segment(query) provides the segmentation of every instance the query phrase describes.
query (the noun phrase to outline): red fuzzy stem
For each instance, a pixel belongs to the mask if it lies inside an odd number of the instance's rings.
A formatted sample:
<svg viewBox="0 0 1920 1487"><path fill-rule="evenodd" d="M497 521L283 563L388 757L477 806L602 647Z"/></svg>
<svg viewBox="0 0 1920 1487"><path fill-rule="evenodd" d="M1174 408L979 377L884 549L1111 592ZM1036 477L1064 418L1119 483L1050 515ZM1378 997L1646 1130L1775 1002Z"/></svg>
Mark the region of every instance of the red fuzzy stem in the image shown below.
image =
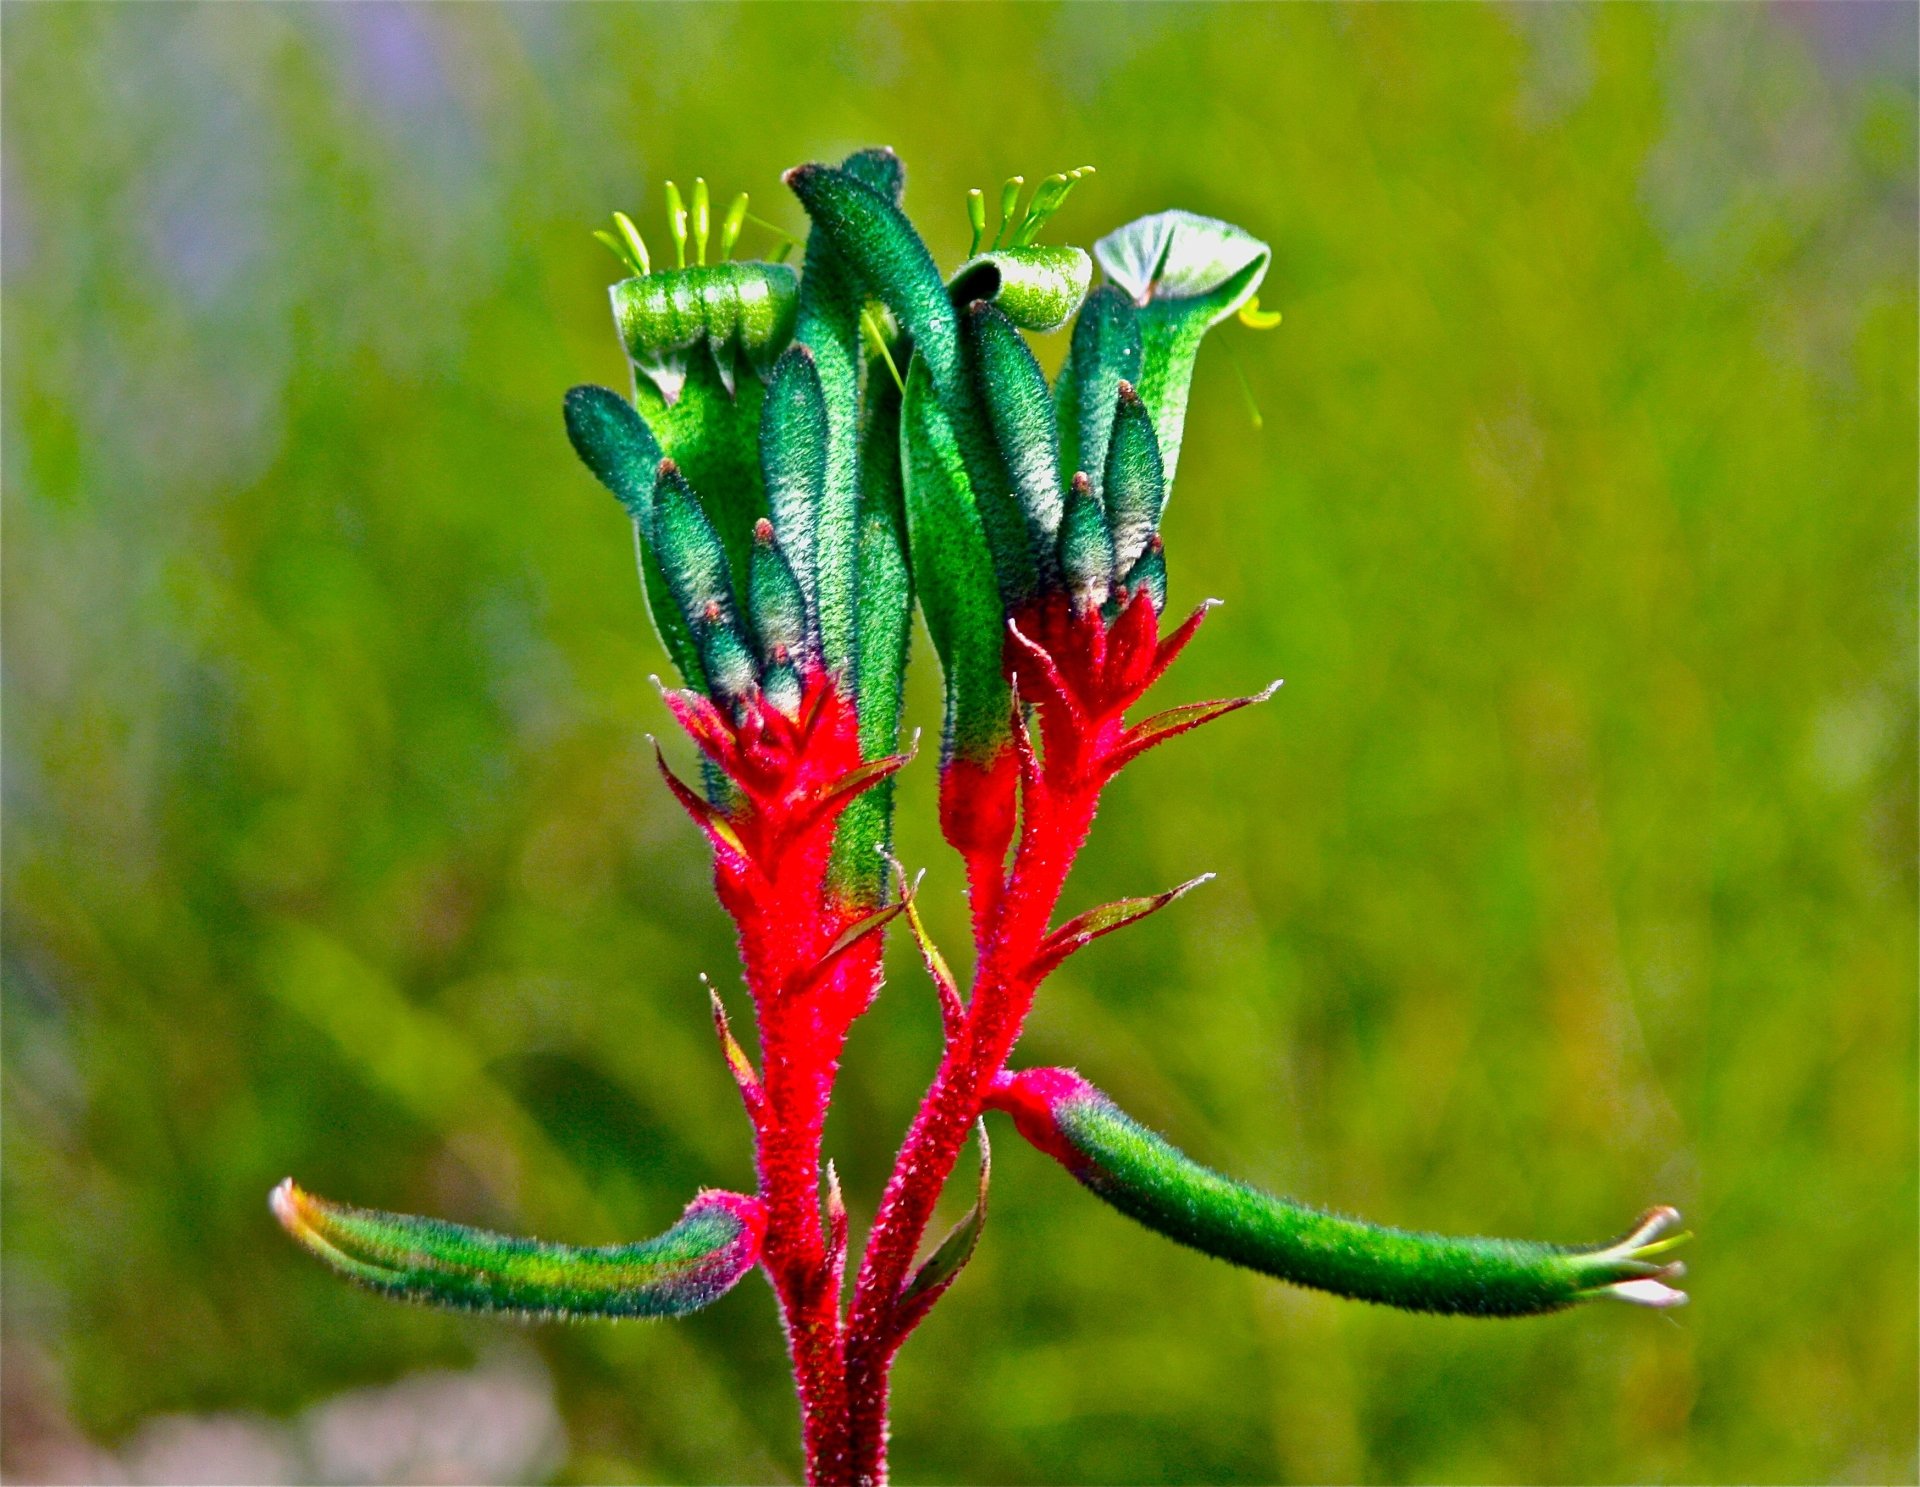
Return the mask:
<svg viewBox="0 0 1920 1487"><path fill-rule="evenodd" d="M1156 618L1143 593L1108 626L1096 612L1076 613L1060 598L1032 606L1012 628L1007 660L1017 697L1035 701L1044 752L1036 761L1016 719L1016 741L986 766L954 760L942 780L942 826L967 863L979 954L972 998L901 1148L870 1234L847 1326L846 1355L852 1481L882 1483L886 1473L886 1414L890 1365L912 1324L898 1303L942 1190L1018 1038L1043 973L1035 967L1064 884L1092 823L1100 793L1125 742L1124 711L1157 676ZM978 828L982 819L1012 824L1011 794L1019 782L1019 838L1010 869L1005 864L1006 838Z"/></svg>
<svg viewBox="0 0 1920 1487"><path fill-rule="evenodd" d="M749 698L735 720L693 693L668 694L669 706L736 793L715 807L676 783L676 794L714 844L717 893L738 927L743 968L754 1003L764 1064L755 1112L756 1156L767 1225L761 1260L781 1303L801 1409L810 1483L885 1482L889 1366L927 1304L903 1305L903 1293L938 1199L976 1120L1001 1082L1040 981L1059 957L1042 954L1064 883L1089 831L1105 781L1141 749L1218 715L1230 704L1203 704L1130 731L1122 717L1195 631L1199 614L1162 644L1156 616L1143 590L1110 622L1055 597L1031 605L1009 629L1006 662L1016 703L1009 743L989 758L950 760L941 783L941 827L966 862L977 949L973 996L951 1023L944 1057L897 1158L866 1247L849 1316L840 1315L845 1215L823 1223L821 1136L846 1034L879 987L884 922L832 892L827 871L836 818L847 802L890 770L861 763L853 711L827 677L808 677L794 718ZM1037 750L1022 709L1030 703L1039 722Z"/></svg>
<svg viewBox="0 0 1920 1487"><path fill-rule="evenodd" d="M817 674L806 681L801 703L792 719L751 698L734 721L694 693L669 693L668 703L706 755L725 773L739 797L723 808L712 807L681 785L675 793L715 843L716 892L737 926L744 975L753 1000L764 1062L755 1130L759 1193L767 1219L761 1262L780 1301L793 1367L810 1482L845 1482L850 1475L839 1265L821 1215L821 1137L847 1031L878 989L882 936L869 934L833 952L844 933L863 918L861 906L845 902L830 888L827 871L836 818L861 789L889 771L861 764L854 714L831 681Z"/></svg>

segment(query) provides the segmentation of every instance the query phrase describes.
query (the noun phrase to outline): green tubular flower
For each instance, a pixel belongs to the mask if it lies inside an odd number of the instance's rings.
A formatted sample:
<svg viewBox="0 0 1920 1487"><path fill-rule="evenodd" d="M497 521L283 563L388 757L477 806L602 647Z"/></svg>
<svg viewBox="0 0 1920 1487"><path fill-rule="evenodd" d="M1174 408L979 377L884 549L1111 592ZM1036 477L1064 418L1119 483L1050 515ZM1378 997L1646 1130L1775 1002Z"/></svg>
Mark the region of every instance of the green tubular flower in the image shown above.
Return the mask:
<svg viewBox="0 0 1920 1487"><path fill-rule="evenodd" d="M1087 1188L1127 1216L1189 1247L1298 1285L1413 1311L1496 1317L1539 1315L1595 1298L1611 1298L1660 1309L1685 1303L1685 1294L1667 1284L1685 1274L1683 1265L1660 1258L1685 1240L1677 1210L1652 1209L1625 1236L1605 1246L1579 1248L1524 1241L1449 1237L1372 1225L1275 1196L1207 1169L1119 1110L1105 1095L1070 1069L1037 1069L1002 1077L989 1102L1009 1114L1029 1141L1059 1161Z"/></svg>
<svg viewBox="0 0 1920 1487"><path fill-rule="evenodd" d="M915 590L946 681L945 753L980 761L997 753L1006 740L1010 695L1001 665L1005 612L986 535L954 433L940 405L925 365L916 360L908 374L901 433L906 519Z"/></svg>
<svg viewBox="0 0 1920 1487"><path fill-rule="evenodd" d="M1056 382L1055 397L1065 475L1084 470L1092 479L1096 494L1103 494L1108 438L1113 425L1116 400L1120 383L1138 384L1141 373L1142 345L1138 312L1125 290L1108 283L1088 296L1075 323L1069 355Z"/></svg>
<svg viewBox="0 0 1920 1487"><path fill-rule="evenodd" d="M1079 248L1059 246L1033 246L985 253L965 262L949 284L949 295L958 307L980 301L991 303L1023 330L1052 332L1067 324L1084 301L1091 279L1092 263L1087 253Z"/></svg>
<svg viewBox="0 0 1920 1487"><path fill-rule="evenodd" d="M823 465L818 506L820 568L827 577L822 617L823 645L828 667L840 670L852 664L857 554L864 471L860 454L862 403L886 391L863 373L866 365L859 323L868 298L864 282L828 233L812 233L807 244L795 336L813 355L825 422L824 434L812 442ZM904 169L890 150L863 150L850 155L840 168L846 176L897 209L904 189Z"/></svg>
<svg viewBox="0 0 1920 1487"><path fill-rule="evenodd" d="M287 1178L270 1196L272 1210L292 1238L338 1273L387 1296L455 1309L514 1313L543 1318L675 1317L703 1308L724 1294L757 1264L766 1222L759 1200L723 1191L705 1191L690 1204L678 1223L652 1241L585 1249L507 1236L444 1221L352 1207L307 1194Z"/></svg>
<svg viewBox="0 0 1920 1487"><path fill-rule="evenodd" d="M1207 330L1248 305L1264 277L1271 258L1270 247L1235 225L1176 209L1136 220L1096 241L1094 255L1112 282L1126 292L1138 307L1143 359L1137 389L1153 414L1169 488L1177 467L1192 371L1198 348Z"/></svg>
<svg viewBox="0 0 1920 1487"><path fill-rule="evenodd" d="M741 358L762 378L792 336L797 309L798 279L790 265L752 262L690 267L619 281L611 291L616 323L629 356L670 402L676 396L694 354L702 350L713 359L724 385L732 386Z"/></svg>
<svg viewBox="0 0 1920 1487"><path fill-rule="evenodd" d="M1042 585L1059 573L1053 555L1064 504L1053 405L1044 374L1016 324L995 305L977 300L966 308L966 324L977 391L1002 465L1024 521L1027 562L1020 567L1020 599L1030 594L1034 575ZM995 544L1016 542L1012 534L995 535Z"/></svg>
<svg viewBox="0 0 1920 1487"><path fill-rule="evenodd" d="M568 391L563 406L569 439L584 464L618 500L633 520L644 594L657 632L676 668L690 687L705 688L705 673L688 622L674 598L659 560L653 528L653 489L663 455L657 439L629 402L611 389L581 385Z"/></svg>

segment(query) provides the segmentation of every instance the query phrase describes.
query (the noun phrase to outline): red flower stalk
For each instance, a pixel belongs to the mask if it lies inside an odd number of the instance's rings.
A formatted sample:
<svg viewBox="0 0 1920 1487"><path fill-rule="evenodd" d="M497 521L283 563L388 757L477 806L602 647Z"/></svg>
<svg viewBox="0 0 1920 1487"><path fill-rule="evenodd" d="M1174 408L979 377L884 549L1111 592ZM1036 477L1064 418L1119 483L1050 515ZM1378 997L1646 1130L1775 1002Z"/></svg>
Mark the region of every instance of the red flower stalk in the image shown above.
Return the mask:
<svg viewBox="0 0 1920 1487"><path fill-rule="evenodd" d="M1008 627L1007 670L1015 701L1008 748L982 773L988 781L1014 778L1019 828L1010 863L982 834L964 834L954 845L966 858L978 937L975 981L958 1026L950 1029L942 1062L897 1158L860 1269L849 1323L848 1376L856 1481L878 1481L884 1477L887 1379L893 1357L927 1308L905 1298L911 1262L968 1135L999 1083L1041 981L1076 949L1169 903L1192 884L1155 897L1103 906L1054 929L1052 919L1068 874L1090 828L1104 786L1132 759L1156 744L1270 695L1263 694L1179 708L1129 726L1124 715L1189 643L1210 608L1204 605L1163 640L1150 594L1142 586L1110 621L1097 609L1078 609L1062 594L1039 599ZM1028 700L1039 725L1038 747L1025 714Z"/></svg>

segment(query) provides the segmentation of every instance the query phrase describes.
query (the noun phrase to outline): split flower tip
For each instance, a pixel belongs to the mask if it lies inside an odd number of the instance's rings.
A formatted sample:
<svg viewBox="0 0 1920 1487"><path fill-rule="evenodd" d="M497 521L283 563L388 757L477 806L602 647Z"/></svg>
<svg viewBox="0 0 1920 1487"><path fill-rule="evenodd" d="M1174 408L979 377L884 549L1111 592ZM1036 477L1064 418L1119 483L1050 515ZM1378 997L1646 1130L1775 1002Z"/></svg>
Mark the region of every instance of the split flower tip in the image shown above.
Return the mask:
<svg viewBox="0 0 1920 1487"><path fill-rule="evenodd" d="M1687 1271L1683 1262L1654 1263L1656 1257L1667 1253L1692 1239L1691 1233L1680 1228L1683 1219L1676 1208L1663 1205L1649 1210L1623 1238L1592 1257L1596 1262L1628 1272L1624 1278L1589 1290L1587 1297L1612 1299L1656 1310L1668 1310L1687 1304L1687 1293L1668 1283L1682 1279Z"/></svg>

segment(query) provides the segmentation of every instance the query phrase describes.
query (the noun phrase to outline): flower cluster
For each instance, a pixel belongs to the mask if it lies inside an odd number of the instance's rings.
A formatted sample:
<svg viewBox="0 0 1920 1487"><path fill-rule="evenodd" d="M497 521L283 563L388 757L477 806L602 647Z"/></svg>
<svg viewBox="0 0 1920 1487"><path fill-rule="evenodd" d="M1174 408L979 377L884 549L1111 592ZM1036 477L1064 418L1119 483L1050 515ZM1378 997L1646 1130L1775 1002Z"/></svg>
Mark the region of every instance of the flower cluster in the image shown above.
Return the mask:
<svg viewBox="0 0 1920 1487"><path fill-rule="evenodd" d="M1598 1295L1672 1306L1676 1213L1656 1208L1619 1242L1587 1248L1417 1234L1333 1216L1213 1173L1131 1119L1074 1070L1012 1068L1010 1060L1041 982L1074 951L1169 904L1205 879L1054 920L1107 783L1142 752L1271 695L1272 690L1130 716L1202 627L1208 605L1163 628L1170 582L1161 525L1175 477L1195 359L1206 333L1229 318L1269 327L1255 296L1272 256L1264 243L1228 223L1171 210L1123 226L1085 250L1038 241L1088 168L1047 177L1021 206L1021 180L1007 182L990 244L984 192L969 196L969 257L946 276L901 208L905 172L889 150L861 150L838 166L803 164L784 177L811 222L802 265L730 259L749 216L742 196L724 214L714 263L709 193L666 188L675 265L658 269L628 217L602 237L633 273L612 287L615 320L633 369L631 393L575 387L564 402L573 447L633 520L647 606L682 684L664 698L702 757L699 787L661 773L712 846L718 900L736 924L761 1061L755 1066L714 994L715 1027L755 1137L755 1193L703 1193L658 1240L582 1250L332 1204L283 1184L273 1208L294 1237L345 1275L387 1294L465 1307L559 1315L670 1315L710 1303L756 1266L770 1278L788 1331L810 1481L884 1481L889 1377L897 1349L959 1275L981 1237L990 1167L983 1115L996 1110L1102 1200L1182 1244L1294 1283L1413 1310L1504 1316L1552 1311ZM902 919L916 939L942 1007L945 1043L850 1277L847 1210L821 1141L846 1036L879 987L884 935ZM975 946L965 991L926 932L890 850L909 621L918 608L942 667L940 829L964 861ZM975 1207L945 1239L926 1247L937 1198L976 1137L981 1181ZM1026 337L1072 327L1064 366L1051 386Z"/></svg>

